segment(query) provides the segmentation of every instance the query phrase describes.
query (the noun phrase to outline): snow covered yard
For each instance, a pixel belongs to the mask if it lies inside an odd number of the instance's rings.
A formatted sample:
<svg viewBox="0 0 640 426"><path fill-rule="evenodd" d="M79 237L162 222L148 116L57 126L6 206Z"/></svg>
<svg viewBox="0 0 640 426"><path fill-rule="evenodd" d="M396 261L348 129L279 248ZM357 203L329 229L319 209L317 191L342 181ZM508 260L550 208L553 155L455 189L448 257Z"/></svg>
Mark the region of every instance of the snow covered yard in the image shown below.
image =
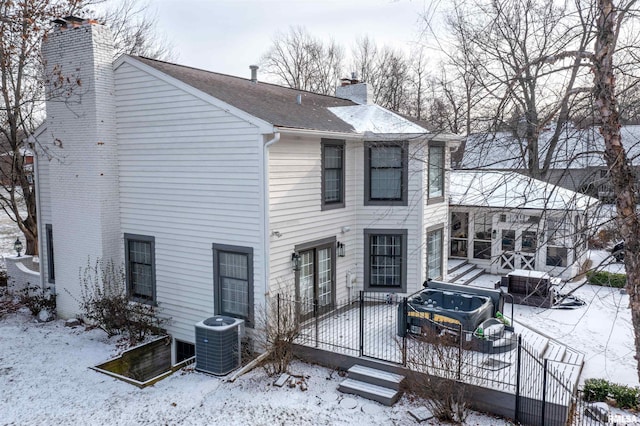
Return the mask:
<svg viewBox="0 0 640 426"><path fill-rule="evenodd" d="M88 368L114 356L115 344L100 330L85 331L84 327L68 328L63 322L35 323L25 311L0 318L0 425L149 425L170 424L199 425L223 424L228 425L304 425L417 424L407 412L425 404L406 394L394 407L388 407L357 397L338 392L337 387L342 378L336 371L297 362L292 365L291 372L307 377L308 390L272 386L274 379L266 376L263 369L258 368L230 383L216 377L190 370L182 370L150 387L142 390ZM470 425L488 425L507 424L504 420L473 413L466 423Z"/></svg>
<svg viewBox="0 0 640 426"><path fill-rule="evenodd" d="M588 378L603 378L616 383L632 386L639 386L630 309L628 308L629 296L621 293L619 289L589 285L583 285L573 293L587 304L576 309L546 309L527 306L516 305L514 311L516 330L518 323L526 325L542 334L549 336L585 354L585 363L581 377L581 382ZM568 285L562 290L563 294L571 289ZM506 311L511 312L509 307Z"/></svg>

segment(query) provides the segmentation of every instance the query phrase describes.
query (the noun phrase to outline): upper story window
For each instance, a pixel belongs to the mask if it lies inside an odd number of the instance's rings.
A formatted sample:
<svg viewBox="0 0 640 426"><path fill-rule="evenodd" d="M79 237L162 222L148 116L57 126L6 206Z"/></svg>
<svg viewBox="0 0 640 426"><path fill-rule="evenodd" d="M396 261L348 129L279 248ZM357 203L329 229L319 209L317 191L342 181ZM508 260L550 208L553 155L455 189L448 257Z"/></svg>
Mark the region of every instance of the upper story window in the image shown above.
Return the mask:
<svg viewBox="0 0 640 426"><path fill-rule="evenodd" d="M322 142L322 210L344 207L345 170L344 166L345 162L344 153L344 141L337 140L323 139Z"/></svg>
<svg viewBox="0 0 640 426"><path fill-rule="evenodd" d="M365 146L365 205L407 205L408 173L408 155L406 142L398 142L394 143L370 143Z"/></svg>
<svg viewBox="0 0 640 426"><path fill-rule="evenodd" d="M445 151L444 146L430 146L428 154L428 199L431 201L444 201L444 173Z"/></svg>
<svg viewBox="0 0 640 426"><path fill-rule="evenodd" d="M155 241L154 237L148 236L125 234L125 261L127 288L129 296L134 300L143 302L154 303L156 299L155 266Z"/></svg>

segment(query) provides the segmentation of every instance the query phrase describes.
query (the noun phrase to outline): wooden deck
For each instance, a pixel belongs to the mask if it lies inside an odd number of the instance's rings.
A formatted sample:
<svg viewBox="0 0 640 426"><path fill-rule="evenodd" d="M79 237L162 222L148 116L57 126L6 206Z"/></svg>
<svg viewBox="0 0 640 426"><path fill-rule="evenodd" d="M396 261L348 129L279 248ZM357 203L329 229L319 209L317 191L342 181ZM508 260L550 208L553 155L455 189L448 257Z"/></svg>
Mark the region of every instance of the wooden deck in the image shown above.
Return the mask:
<svg viewBox="0 0 640 426"><path fill-rule="evenodd" d="M317 319L312 319L306 322L296 343L314 347L331 352L354 356L360 356L403 365L403 343L406 343L406 359L404 363L410 369L462 381L479 386L515 393L516 381L517 349L498 354L490 354L466 350L460 352L458 347L436 349L418 339L409 338L404 342L397 334L397 304L391 304L375 304L364 306L362 322L362 347L360 347L360 312L357 306L329 314ZM516 324L515 332L522 336L523 348L535 362L526 367L530 369L543 368L546 359L548 372L567 388L573 390L578 384L584 361L584 355L535 330ZM537 389L532 388L530 392L532 397L536 395Z"/></svg>

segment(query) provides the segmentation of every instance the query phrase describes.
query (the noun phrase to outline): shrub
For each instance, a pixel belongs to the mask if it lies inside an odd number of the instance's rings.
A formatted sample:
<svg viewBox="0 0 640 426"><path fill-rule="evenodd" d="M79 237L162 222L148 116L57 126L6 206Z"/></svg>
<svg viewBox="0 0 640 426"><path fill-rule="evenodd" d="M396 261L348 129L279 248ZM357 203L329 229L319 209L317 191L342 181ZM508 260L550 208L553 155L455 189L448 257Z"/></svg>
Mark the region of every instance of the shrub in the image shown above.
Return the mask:
<svg viewBox="0 0 640 426"><path fill-rule="evenodd" d="M466 386L459 381L460 377L458 374L463 365L470 365L473 361L466 345L460 334L456 335L446 332L446 329L439 330L435 327L428 325L422 327L421 335L417 337L410 337L419 340L422 344L407 344L407 362L413 365L412 371L408 376L408 391L424 398L427 406L438 420L448 423L464 424L470 410L469 405L469 396L466 391ZM425 351L425 345L428 345L429 349Z"/></svg>
<svg viewBox="0 0 640 426"><path fill-rule="evenodd" d="M612 397L616 402L616 406L619 408L626 409L630 408L635 409L638 405L639 389L617 384L612 384L610 388L610 393Z"/></svg>
<svg viewBox="0 0 640 426"><path fill-rule="evenodd" d="M586 401L592 402L601 401L605 401L609 394L610 390L610 386L609 382L603 379L586 379L584 386L584 397Z"/></svg>
<svg viewBox="0 0 640 426"><path fill-rule="evenodd" d="M297 313L296 304L298 302L292 303L290 300L277 298L278 299L272 299L269 304L270 314L266 316L263 321L265 339L265 343L267 355L262 364L267 374L271 376L287 372L294 355L294 351L293 346L295 339L299 336L301 328Z"/></svg>
<svg viewBox="0 0 640 426"><path fill-rule="evenodd" d="M623 385L612 383L604 379L586 379L584 386L584 400L591 402L605 402L610 398L614 400L617 407L624 409L637 409L640 396L640 389Z"/></svg>
<svg viewBox="0 0 640 426"><path fill-rule="evenodd" d="M47 321L53 318L56 308L56 297L48 291L46 291L39 287L33 286L28 286L20 291L19 298L21 304L27 307L33 316L39 316L41 312L46 310L47 313L44 317L43 321Z"/></svg>
<svg viewBox="0 0 640 426"><path fill-rule="evenodd" d="M93 266L89 263L80 276L81 284L81 306L85 319L94 323L106 332L108 336L122 335L127 339L130 347L144 340L147 336L162 333L162 325L165 321L159 318L155 306L130 301L127 295L123 268L116 268L111 261L106 264L99 260Z"/></svg>
<svg viewBox="0 0 640 426"><path fill-rule="evenodd" d="M590 284L602 286L607 286L615 288L624 288L626 284L626 275L624 274L611 273L606 271L592 271L587 274L587 278Z"/></svg>

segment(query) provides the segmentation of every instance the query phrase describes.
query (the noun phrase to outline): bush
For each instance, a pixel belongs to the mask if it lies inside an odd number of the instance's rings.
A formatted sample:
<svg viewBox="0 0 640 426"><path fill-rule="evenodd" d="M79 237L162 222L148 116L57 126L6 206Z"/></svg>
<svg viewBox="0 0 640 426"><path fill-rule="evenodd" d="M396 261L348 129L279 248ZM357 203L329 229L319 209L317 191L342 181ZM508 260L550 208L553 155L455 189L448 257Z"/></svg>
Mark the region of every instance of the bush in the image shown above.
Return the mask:
<svg viewBox="0 0 640 426"><path fill-rule="evenodd" d="M637 409L640 396L640 389L618 384L612 383L604 379L586 379L584 386L584 399L589 402L605 402L610 398L614 400L617 407L624 409Z"/></svg>
<svg viewBox="0 0 640 426"><path fill-rule="evenodd" d="M44 317L43 321L48 321L54 318L54 314L56 309L56 297L48 291L46 291L39 287L33 286L28 286L20 291L19 298L21 304L27 307L33 316L39 316L42 311L46 311L47 313Z"/></svg>
<svg viewBox="0 0 640 426"><path fill-rule="evenodd" d="M612 397L616 402L616 407L624 409L635 409L638 405L639 389L617 384L612 384L610 392Z"/></svg>
<svg viewBox="0 0 640 426"><path fill-rule="evenodd" d="M118 269L110 262L105 265L99 259L94 266L89 263L80 276L81 284L81 305L85 319L91 321L106 332L108 336L123 335L131 346L144 341L147 336L164 333L161 327L165 320L159 319L155 306L130 301L126 292L125 275L122 267Z"/></svg>
<svg viewBox="0 0 640 426"><path fill-rule="evenodd" d="M605 401L608 396L610 392L610 386L609 382L603 379L586 379L584 386L584 398L589 402Z"/></svg>
<svg viewBox="0 0 640 426"><path fill-rule="evenodd" d="M296 303L289 300L277 298L276 300L272 299L268 306L270 310L270 315L266 315L262 321L264 329L265 343L267 355L262 364L267 374L271 376L286 373L293 358L294 354L294 342L299 335L301 328L296 307Z"/></svg>
<svg viewBox="0 0 640 426"><path fill-rule="evenodd" d="M611 273L606 271L593 271L588 273L587 274L587 278L590 284L602 286L607 286L615 288L624 288L626 284L626 275L624 274Z"/></svg>

